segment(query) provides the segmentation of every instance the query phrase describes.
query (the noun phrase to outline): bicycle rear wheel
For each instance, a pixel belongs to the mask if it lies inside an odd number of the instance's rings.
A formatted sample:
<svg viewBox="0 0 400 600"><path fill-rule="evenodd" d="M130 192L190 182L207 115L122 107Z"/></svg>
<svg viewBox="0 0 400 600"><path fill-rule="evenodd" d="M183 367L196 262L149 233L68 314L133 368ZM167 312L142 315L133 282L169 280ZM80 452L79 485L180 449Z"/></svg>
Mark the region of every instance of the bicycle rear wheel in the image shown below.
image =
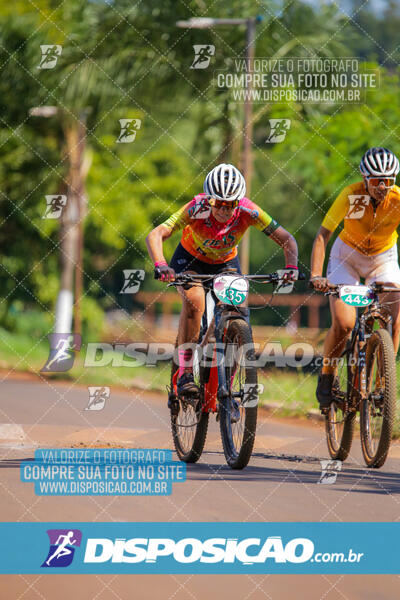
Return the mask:
<svg viewBox="0 0 400 600"><path fill-rule="evenodd" d="M254 444L257 421L257 399L249 402L249 392L253 391L253 398L257 393L257 367L247 365L247 360L255 361L254 350L249 350L253 344L250 326L246 321L237 318L229 323L225 339L226 345L226 380L229 393L229 397L219 402L219 413L220 429L224 452L227 463L233 469L243 469L249 462Z"/></svg>
<svg viewBox="0 0 400 600"><path fill-rule="evenodd" d="M351 447L354 434L354 428L356 415L356 411L349 411L349 404L354 392L353 387L353 383L354 375L349 364L350 360L353 355L348 351L341 357L342 360L338 367L337 382L333 389L333 395L335 399L331 404L325 418L325 424L327 444L329 453L332 459L344 461L348 457Z"/></svg>
<svg viewBox="0 0 400 600"><path fill-rule="evenodd" d="M384 463L390 447L396 408L396 374L395 357L391 335L385 329L379 329L372 334L368 341L366 357L367 375L367 396L363 399L360 412L360 431L363 456L368 467L380 468Z"/></svg>
<svg viewBox="0 0 400 600"><path fill-rule="evenodd" d="M177 398L175 393L171 408L171 426L174 445L178 456L181 461L188 463L194 463L198 461L203 451L207 434L209 416L209 412L202 412L204 393L204 387L201 367L197 351L195 351L193 362L193 371L195 382L199 386L200 394L199 398L195 406L181 398ZM173 360L171 375L171 393L174 393L174 381L178 367Z"/></svg>

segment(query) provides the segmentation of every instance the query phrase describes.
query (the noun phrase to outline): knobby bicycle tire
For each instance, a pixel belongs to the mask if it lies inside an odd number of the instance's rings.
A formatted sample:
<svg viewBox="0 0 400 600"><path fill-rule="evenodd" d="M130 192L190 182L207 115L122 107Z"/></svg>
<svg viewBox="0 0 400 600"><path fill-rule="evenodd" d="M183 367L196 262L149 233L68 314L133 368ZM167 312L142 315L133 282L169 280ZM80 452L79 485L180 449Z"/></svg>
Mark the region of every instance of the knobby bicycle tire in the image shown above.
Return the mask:
<svg viewBox="0 0 400 600"><path fill-rule="evenodd" d="M351 447L353 439L356 416L356 412L352 411L345 412L339 408L335 402L332 402L325 418L326 437L329 454L332 459L344 461L348 457ZM345 370L340 387L340 391L347 397L347 405L350 404L353 393L353 374L349 365L350 358L353 356L349 349L345 352L346 362L343 368ZM340 432L339 429L340 424L342 427Z"/></svg>
<svg viewBox="0 0 400 600"><path fill-rule="evenodd" d="M234 437L232 430L231 413L231 401L229 397L219 402L219 416L221 437L226 460L229 466L233 469L242 469L248 465L253 449L257 423L257 406L242 406L240 410L242 417L244 411L243 435L240 448L236 448ZM239 345L253 344L251 329L248 323L241 319L235 319L230 322L228 326L225 338L226 343L233 343L233 340L237 339ZM257 368L246 364L244 368L245 370L245 384L257 385ZM247 352L248 357L251 361L255 361L254 350ZM227 384L229 388L231 383L227 378Z"/></svg>
<svg viewBox="0 0 400 600"><path fill-rule="evenodd" d="M362 401L360 409L360 429L361 443L364 459L368 467L378 468L382 466L387 458L392 436L396 407L396 370L394 349L390 333L384 329L378 329L371 336L368 341L366 356L367 380L367 397ZM382 371L379 375L379 382L383 381L383 392L381 393L383 405L377 409L382 411L382 425L377 445L374 450L371 438L371 410L374 410L375 404L371 397L370 390L372 370L379 352L381 352L381 363Z"/></svg>
<svg viewBox="0 0 400 600"><path fill-rule="evenodd" d="M192 406L186 405L186 411L189 411L189 416L193 421L193 425L182 425L180 423L185 407L180 399L176 399L179 407L179 411L177 416L171 408L171 427L174 445L178 456L181 461L188 463L194 463L198 461L203 451L207 434L209 418L209 413L200 409L197 413ZM200 408L203 404L204 393L203 376L203 369L200 368ZM173 378L178 367L173 359L171 373L171 391L173 391ZM185 442L185 437L192 437Z"/></svg>

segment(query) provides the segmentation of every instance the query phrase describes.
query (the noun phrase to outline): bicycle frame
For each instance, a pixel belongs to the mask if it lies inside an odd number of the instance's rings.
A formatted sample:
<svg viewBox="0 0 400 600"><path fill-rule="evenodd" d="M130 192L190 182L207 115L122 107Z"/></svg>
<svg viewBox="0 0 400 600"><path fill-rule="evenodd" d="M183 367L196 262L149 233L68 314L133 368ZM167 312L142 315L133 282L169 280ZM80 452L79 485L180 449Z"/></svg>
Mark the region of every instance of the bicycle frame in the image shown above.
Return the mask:
<svg viewBox="0 0 400 600"><path fill-rule="evenodd" d="M213 346L212 364L207 369L204 381L204 400L202 408L202 412L217 412L217 401L220 401L229 396L226 379L223 342L224 342L224 333L230 320L239 319L247 320L249 312L247 308L237 307L231 307L218 301L212 289L208 289L206 293L206 307L203 316L199 344L200 348L205 348L206 344L210 342L215 342ZM177 395L176 384L177 386L178 371L175 372L173 383L173 392Z"/></svg>
<svg viewBox="0 0 400 600"><path fill-rule="evenodd" d="M381 304L378 295L380 293L394 291L400 292L399 288L386 287L381 285L375 284L372 289L373 297L373 302L366 308L362 314L357 313L356 322L351 334L350 340L346 343L346 348L342 354L342 358L350 354L354 355L357 346L357 368L351 373L352 377L348 377L349 384L352 389L347 391L347 397L344 403L348 410L354 412L358 412L362 399L367 397L366 368L366 346L368 337L372 334L373 324L377 320L392 336L392 318ZM337 294L338 286L332 286L332 294ZM351 369L349 365L346 368Z"/></svg>

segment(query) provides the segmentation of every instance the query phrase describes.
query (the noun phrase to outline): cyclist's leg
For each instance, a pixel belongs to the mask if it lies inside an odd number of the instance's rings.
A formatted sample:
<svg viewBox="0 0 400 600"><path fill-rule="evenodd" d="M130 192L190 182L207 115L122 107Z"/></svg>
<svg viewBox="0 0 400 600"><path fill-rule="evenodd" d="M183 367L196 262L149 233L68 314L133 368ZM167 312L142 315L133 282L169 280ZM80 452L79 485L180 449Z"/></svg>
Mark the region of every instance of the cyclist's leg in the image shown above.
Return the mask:
<svg viewBox="0 0 400 600"><path fill-rule="evenodd" d="M204 288L195 286L185 290L180 287L179 286L178 291L182 299L182 311L180 316L178 336L178 344L181 345L187 343L195 343L197 342L200 330L202 316L205 308L205 299ZM193 273L196 271L187 271Z"/></svg>
<svg viewBox="0 0 400 600"><path fill-rule="evenodd" d="M398 262L397 243L391 249L370 258L373 260L373 268L366 279L366 283L378 282L393 287L400 287L400 268ZM394 349L396 354L398 350L400 337L400 292L389 292L379 295L379 299L382 304L389 312L392 318L392 336Z"/></svg>
<svg viewBox="0 0 400 600"><path fill-rule="evenodd" d="M322 373L319 376L316 394L321 409L329 407L332 397L332 388L334 384L339 361L349 335L354 327L356 318L356 309L343 303L339 298L330 297L330 307L332 319L332 324L326 336L324 344Z"/></svg>
<svg viewBox="0 0 400 600"><path fill-rule="evenodd" d="M400 292L389 292L379 295L380 301L389 311L392 318L392 334L393 344L395 355L397 352L399 347L400 335ZM400 288L400 283L391 281L390 282L384 281L386 285Z"/></svg>
<svg viewBox="0 0 400 600"><path fill-rule="evenodd" d="M345 304L338 298L332 296L329 298L332 324L325 339L324 350L325 365L322 370L322 373L335 373L335 365L331 363L330 359L340 357L349 334L352 330L354 326L356 317L356 309ZM350 285L355 285L359 284L360 278L360 271L364 257L358 252L337 238L332 248L327 271L327 277L330 284L339 285L345 284Z"/></svg>
<svg viewBox="0 0 400 600"><path fill-rule="evenodd" d="M356 308L344 304L339 298L329 297L332 323L325 339L324 345L322 369L318 381L316 393L321 408L327 408L331 401L332 388L335 378L339 359L343 351L348 337L354 327L356 316ZM332 248L328 266L327 275L329 283L354 285L359 283L359 274L357 268L358 253L337 238Z"/></svg>
<svg viewBox="0 0 400 600"><path fill-rule="evenodd" d="M197 391L192 372L193 350L192 346L197 342L200 330L201 321L205 306L205 296L203 288L199 286L191 286L187 289L178 286L178 291L182 299L182 309L180 317L178 334L177 338L178 350L177 354L179 371L178 376L178 391L183 394ZM202 263L190 254L179 244L172 258L170 265L177 273L185 272L200 273L204 272Z"/></svg>
<svg viewBox="0 0 400 600"><path fill-rule="evenodd" d="M326 336L324 344L324 357L327 368L322 372L330 373L334 373L338 362L333 359L340 357L344 349L347 340L355 324L356 316L356 309L344 303L338 298L330 296L329 301L332 320L332 324Z"/></svg>

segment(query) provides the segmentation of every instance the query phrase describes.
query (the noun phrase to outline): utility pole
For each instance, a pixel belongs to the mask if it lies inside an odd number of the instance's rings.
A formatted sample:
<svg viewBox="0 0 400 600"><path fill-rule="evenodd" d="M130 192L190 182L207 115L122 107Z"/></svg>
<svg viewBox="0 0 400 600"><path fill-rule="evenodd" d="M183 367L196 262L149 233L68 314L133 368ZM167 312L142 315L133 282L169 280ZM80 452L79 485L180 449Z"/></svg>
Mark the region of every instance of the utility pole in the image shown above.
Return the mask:
<svg viewBox="0 0 400 600"><path fill-rule="evenodd" d="M81 335L81 318L80 301L83 290L83 223L87 210L87 203L85 189L86 176L89 169L89 163L85 154L86 142L86 126L87 110L83 110L77 119L65 114L60 108L51 106L33 107L29 112L32 116L50 117L56 115L60 115L65 142L65 150L68 167L66 178L66 190L67 202L62 211L59 237L61 270L60 277L60 286L56 302L54 333L72 333L72 324L74 315L74 332Z"/></svg>
<svg viewBox="0 0 400 600"><path fill-rule="evenodd" d="M176 26L183 28L187 28L206 29L221 26L239 26L246 25L246 64L248 74L253 71L256 23L262 20L261 16L251 18L241 19L192 18L187 21L177 21ZM253 101L251 95L252 85L250 77L250 82L247 82L246 89L244 109L243 144L242 167L243 173L246 183L246 195L250 196L253 165L252 156L252 135L253 131L252 114L252 107ZM247 230L242 239L240 250L240 259L242 272L246 274L249 272L250 240L250 230Z"/></svg>
<svg viewBox="0 0 400 600"><path fill-rule="evenodd" d="M253 102L251 97L252 83L252 79L248 78L245 97L244 116L243 164L243 173L246 183L246 193L249 198L251 191L251 185L253 170L252 147L253 121L252 123L252 106ZM253 72L254 56L254 48L256 19L247 19L247 34L246 57L247 73ZM250 250L250 228L245 233L242 239L240 249L240 258L242 273L249 274Z"/></svg>

